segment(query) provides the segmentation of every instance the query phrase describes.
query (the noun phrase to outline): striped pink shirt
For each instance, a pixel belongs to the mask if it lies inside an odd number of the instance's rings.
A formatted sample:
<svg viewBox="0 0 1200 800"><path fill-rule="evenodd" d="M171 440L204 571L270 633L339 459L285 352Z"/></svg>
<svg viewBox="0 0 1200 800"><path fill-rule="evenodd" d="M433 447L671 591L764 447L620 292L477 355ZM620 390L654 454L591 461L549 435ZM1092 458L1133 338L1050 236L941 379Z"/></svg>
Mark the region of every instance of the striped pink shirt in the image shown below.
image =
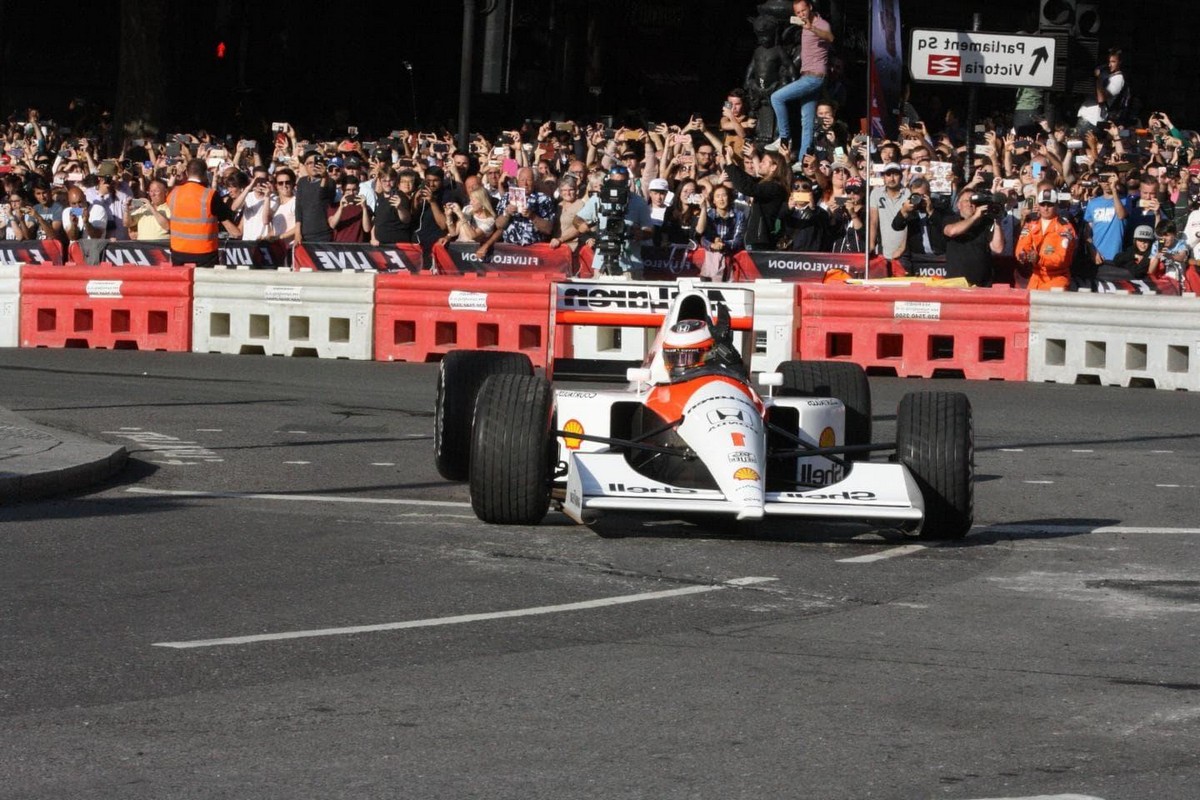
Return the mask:
<svg viewBox="0 0 1200 800"><path fill-rule="evenodd" d="M829 54L831 47L829 42L817 36L814 30L820 30L824 32L831 32L831 25L823 18L817 17L813 19L812 30L802 30L800 52L802 72L822 75L826 73Z"/></svg>

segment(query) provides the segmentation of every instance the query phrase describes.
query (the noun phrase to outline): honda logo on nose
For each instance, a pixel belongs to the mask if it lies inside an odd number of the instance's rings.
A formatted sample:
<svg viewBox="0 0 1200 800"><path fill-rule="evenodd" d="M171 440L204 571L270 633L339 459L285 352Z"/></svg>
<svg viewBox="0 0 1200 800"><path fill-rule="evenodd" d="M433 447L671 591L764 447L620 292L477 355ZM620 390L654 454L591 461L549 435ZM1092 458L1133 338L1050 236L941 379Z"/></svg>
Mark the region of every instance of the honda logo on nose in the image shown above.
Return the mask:
<svg viewBox="0 0 1200 800"><path fill-rule="evenodd" d="M735 420L740 421L744 421L743 411L741 409L729 408L710 410L707 416L710 423L715 425L723 422L727 422Z"/></svg>

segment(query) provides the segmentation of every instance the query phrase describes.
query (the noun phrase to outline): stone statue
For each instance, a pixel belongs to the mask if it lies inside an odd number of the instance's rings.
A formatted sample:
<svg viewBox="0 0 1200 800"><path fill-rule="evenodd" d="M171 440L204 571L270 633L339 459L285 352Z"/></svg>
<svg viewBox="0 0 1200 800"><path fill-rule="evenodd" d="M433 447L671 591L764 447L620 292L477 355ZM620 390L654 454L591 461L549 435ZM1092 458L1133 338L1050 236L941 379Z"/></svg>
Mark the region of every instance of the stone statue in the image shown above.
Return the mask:
<svg viewBox="0 0 1200 800"><path fill-rule="evenodd" d="M774 13L762 13L750 19L758 43L747 70L744 85L747 98L747 113L757 119L755 138L762 143L772 141L776 136L776 122L770 99L771 93L795 79L792 55L779 43L780 26L786 22Z"/></svg>

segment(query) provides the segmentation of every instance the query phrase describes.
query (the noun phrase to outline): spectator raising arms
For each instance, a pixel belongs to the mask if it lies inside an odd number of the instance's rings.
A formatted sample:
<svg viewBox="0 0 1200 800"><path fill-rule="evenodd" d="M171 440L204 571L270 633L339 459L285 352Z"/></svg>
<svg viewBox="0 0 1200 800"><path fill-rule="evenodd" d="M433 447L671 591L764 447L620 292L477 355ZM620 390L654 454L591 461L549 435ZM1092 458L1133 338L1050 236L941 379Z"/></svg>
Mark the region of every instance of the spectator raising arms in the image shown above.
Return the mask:
<svg viewBox="0 0 1200 800"><path fill-rule="evenodd" d="M753 199L748 216L745 245L748 250L768 250L774 247L779 227L780 216L788 198L790 184L788 166L784 157L774 152L765 153L758 159L748 159L747 164L753 163L757 177L752 177L742 168L734 164L732 149L727 149L725 176L734 189L746 197Z"/></svg>

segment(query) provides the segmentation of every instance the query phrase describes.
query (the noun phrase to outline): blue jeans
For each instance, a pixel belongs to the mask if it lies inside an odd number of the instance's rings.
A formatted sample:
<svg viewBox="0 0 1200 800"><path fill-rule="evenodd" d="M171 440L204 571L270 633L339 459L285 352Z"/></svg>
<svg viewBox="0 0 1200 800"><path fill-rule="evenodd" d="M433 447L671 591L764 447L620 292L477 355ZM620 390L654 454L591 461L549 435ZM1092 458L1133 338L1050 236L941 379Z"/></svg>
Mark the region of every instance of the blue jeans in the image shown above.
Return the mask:
<svg viewBox="0 0 1200 800"><path fill-rule="evenodd" d="M770 98L771 104L776 116L778 134L781 139L791 139L788 103L801 103L802 132L799 147L792 150L793 155L798 159L804 156L811 145L817 101L825 80L824 76L803 76L795 81L773 92Z"/></svg>

